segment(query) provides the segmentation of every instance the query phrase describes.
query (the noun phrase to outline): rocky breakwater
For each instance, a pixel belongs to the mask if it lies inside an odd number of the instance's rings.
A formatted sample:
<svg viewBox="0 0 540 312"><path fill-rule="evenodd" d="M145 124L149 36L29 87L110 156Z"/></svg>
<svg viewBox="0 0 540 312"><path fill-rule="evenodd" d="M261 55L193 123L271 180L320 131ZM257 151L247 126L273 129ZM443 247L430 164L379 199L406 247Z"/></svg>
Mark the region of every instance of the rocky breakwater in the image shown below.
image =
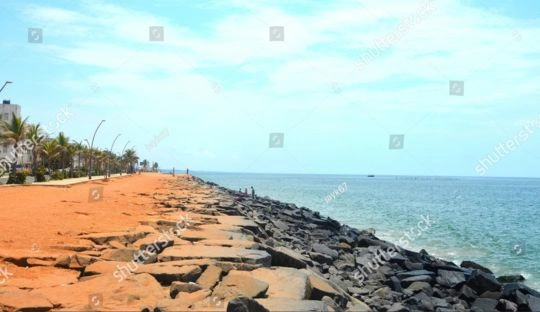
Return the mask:
<svg viewBox="0 0 540 312"><path fill-rule="evenodd" d="M52 246L59 252L46 254L0 253L0 263L6 263L11 276L7 283L0 285L0 310L5 311L46 311L50 310L91 311L113 310L124 311L409 311L539 311L540 294L524 285L518 277L495 277L488 269L469 261L460 266L432 257L426 251L412 252L378 239L371 232L354 229L307 209L265 198L254 199L204 181L179 178L167 181L167 188L151 194L141 192L137 195L152 197L154 202L140 226L111 233L79 233L79 244Z"/></svg>

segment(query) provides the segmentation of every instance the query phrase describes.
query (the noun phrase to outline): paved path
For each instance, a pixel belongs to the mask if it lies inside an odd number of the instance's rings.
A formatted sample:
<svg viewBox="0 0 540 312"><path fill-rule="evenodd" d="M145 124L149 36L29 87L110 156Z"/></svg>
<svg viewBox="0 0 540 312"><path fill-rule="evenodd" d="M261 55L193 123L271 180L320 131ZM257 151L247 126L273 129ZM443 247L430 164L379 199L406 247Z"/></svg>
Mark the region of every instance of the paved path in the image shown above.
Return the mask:
<svg viewBox="0 0 540 312"><path fill-rule="evenodd" d="M27 186L57 186L65 187L78 184L85 183L92 181L102 180L105 179L105 176L93 176L90 181L86 175L85 177L65 179L63 180L52 180L45 182L31 182L24 185ZM117 178L122 177L131 176L131 174L112 174L109 178ZM7 185L3 184L2 186L20 186L19 184L15 184Z"/></svg>

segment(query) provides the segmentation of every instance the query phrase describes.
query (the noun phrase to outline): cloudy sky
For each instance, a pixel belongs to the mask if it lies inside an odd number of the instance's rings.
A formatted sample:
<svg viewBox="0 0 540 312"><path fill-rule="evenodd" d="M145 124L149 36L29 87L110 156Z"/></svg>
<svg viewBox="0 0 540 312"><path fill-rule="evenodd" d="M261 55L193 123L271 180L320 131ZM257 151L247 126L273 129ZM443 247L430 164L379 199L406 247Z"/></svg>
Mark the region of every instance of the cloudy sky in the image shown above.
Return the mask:
<svg viewBox="0 0 540 312"><path fill-rule="evenodd" d="M540 4L534 1L462 1L454 0L260 1L256 0L202 1L82 1L26 1L4 0L0 3L0 81L11 80L0 96L21 105L23 115L45 126L52 136L63 130L74 140L90 139L98 123L105 118L94 145L108 149L117 133L122 133L113 150L118 154L129 140L142 158L158 162L162 168L246 172L444 175L477 176L540 176L540 39Z"/></svg>

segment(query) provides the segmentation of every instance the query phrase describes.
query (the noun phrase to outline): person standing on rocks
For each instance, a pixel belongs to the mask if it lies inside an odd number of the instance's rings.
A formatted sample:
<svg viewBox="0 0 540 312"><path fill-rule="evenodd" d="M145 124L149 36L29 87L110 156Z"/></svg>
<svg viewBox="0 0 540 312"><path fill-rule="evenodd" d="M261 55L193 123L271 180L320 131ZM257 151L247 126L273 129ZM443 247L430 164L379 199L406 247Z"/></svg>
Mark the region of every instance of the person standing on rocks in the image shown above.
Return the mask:
<svg viewBox="0 0 540 312"><path fill-rule="evenodd" d="M255 192L253 186L251 186L251 189L252 199L255 199Z"/></svg>

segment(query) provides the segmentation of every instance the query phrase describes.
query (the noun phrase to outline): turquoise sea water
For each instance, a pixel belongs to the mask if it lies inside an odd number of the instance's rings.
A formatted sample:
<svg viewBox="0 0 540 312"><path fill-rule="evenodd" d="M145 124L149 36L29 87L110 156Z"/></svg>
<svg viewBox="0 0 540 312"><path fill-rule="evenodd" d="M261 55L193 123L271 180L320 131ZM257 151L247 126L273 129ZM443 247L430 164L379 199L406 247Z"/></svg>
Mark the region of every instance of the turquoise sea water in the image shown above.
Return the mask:
<svg viewBox="0 0 540 312"><path fill-rule="evenodd" d="M540 179L518 178L429 177L391 176L313 175L263 174L195 172L196 176L235 190L254 187L258 195L267 196L285 202L290 202L316 210L341 222L360 229L375 228L377 236L395 243L408 232L410 239L407 248L415 250L426 249L429 253L458 264L465 259L475 261L490 268L498 275L519 273L527 278L527 285L540 290ZM422 215L436 222L420 233L417 227ZM415 235L409 234L412 227Z"/></svg>

